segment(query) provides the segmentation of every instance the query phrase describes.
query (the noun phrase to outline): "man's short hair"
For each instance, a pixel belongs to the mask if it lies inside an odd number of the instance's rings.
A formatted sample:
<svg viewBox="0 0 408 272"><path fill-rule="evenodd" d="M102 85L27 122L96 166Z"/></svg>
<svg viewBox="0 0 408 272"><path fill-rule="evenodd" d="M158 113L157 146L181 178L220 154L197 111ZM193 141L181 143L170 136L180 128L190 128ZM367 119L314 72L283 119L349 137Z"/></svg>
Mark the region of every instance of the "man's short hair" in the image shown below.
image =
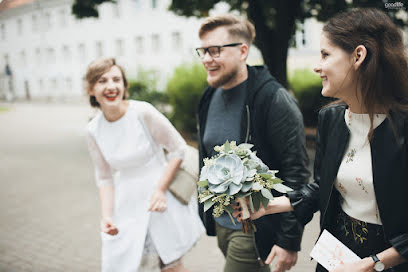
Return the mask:
<svg viewBox="0 0 408 272"><path fill-rule="evenodd" d="M199 31L199 38L201 39L206 33L215 29L219 27L225 27L231 36L231 37L235 37L240 38L249 46L251 45L255 37L255 29L252 23L246 19L230 14L226 14L224 15L220 15L206 18L201 25Z"/></svg>

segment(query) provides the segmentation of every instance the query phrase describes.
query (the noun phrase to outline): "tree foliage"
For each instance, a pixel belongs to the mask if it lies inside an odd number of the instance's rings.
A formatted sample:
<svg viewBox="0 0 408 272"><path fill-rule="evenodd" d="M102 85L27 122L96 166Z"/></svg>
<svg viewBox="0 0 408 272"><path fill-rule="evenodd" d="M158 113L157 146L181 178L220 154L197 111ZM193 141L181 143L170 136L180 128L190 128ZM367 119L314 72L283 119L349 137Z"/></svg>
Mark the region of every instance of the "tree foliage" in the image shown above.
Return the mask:
<svg viewBox="0 0 408 272"><path fill-rule="evenodd" d="M407 25L407 21L396 17L397 12L406 12L406 10L386 8L385 3L395 3L388 0L222 0L172 0L169 9L179 15L202 17L208 16L209 12L217 3L224 2L230 5L231 10L237 10L255 24L256 34L255 45L260 49L265 63L271 72L282 84L287 85L287 70L286 61L289 47L297 27L307 18L314 17L321 21L325 21L340 11L355 7L375 7L387 12L390 16L398 25L403 26ZM104 2L114 2L114 0L75 0L73 7L73 12L79 18L94 16L98 15L96 6Z"/></svg>
<svg viewBox="0 0 408 272"><path fill-rule="evenodd" d="M197 106L203 91L207 85L206 78L206 73L203 67L200 63L193 63L191 64L183 64L176 68L172 76L168 81L166 90L168 95L170 104L172 108L172 111L170 115L170 119L177 129L181 130L189 134L194 134L196 131L196 118Z"/></svg>

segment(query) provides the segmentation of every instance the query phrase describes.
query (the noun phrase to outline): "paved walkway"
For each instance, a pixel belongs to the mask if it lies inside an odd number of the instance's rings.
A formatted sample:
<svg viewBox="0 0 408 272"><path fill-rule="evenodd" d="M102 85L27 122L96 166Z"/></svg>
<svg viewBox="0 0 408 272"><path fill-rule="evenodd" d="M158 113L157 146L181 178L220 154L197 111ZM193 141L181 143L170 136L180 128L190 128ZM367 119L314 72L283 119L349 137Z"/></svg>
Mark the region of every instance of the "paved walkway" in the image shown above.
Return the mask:
<svg viewBox="0 0 408 272"><path fill-rule="evenodd" d="M84 133L87 121L92 112L85 102L78 104L16 104L10 105L0 104L0 108L5 106L10 109L6 111L0 110L0 183L2 188L0 194L0 271L11 272L36 271L34 272L83 271L91 272L100 270L99 205L97 193L93 178L92 165L88 155ZM202 272L206 271L221 272L224 261L222 255L217 247L215 238L203 236L199 243L185 258L186 267L193 272ZM315 262L310 262L308 255L318 233L318 215L306 228L298 263L291 271L296 272L314 271Z"/></svg>

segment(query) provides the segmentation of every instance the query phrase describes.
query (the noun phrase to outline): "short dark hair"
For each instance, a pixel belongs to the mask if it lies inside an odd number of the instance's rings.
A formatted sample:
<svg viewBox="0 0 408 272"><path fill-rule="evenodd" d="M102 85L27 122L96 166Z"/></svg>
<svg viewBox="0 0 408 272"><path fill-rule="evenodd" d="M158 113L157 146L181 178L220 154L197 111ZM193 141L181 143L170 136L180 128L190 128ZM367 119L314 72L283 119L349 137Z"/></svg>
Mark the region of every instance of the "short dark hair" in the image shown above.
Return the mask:
<svg viewBox="0 0 408 272"><path fill-rule="evenodd" d="M213 30L219 27L226 27L230 35L234 37L238 37L243 39L245 43L249 46L251 45L255 37L255 29L252 23L246 19L230 14L226 14L224 15L220 15L206 18L201 25L199 31L199 37L202 38L202 36L208 32Z"/></svg>

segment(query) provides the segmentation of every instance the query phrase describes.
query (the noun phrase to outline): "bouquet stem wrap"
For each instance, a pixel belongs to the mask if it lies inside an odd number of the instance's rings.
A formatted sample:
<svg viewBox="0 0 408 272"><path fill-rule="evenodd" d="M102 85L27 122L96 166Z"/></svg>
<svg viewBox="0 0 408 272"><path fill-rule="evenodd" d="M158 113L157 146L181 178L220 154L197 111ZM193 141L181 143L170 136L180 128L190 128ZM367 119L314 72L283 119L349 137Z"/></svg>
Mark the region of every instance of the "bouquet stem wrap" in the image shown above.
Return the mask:
<svg viewBox="0 0 408 272"><path fill-rule="evenodd" d="M251 221L250 216L249 209L247 203L248 200L247 197L240 197L242 198L237 198L236 201L240 204L242 215L242 219L241 223L242 227L242 232L248 234L255 230L253 226L252 219Z"/></svg>

